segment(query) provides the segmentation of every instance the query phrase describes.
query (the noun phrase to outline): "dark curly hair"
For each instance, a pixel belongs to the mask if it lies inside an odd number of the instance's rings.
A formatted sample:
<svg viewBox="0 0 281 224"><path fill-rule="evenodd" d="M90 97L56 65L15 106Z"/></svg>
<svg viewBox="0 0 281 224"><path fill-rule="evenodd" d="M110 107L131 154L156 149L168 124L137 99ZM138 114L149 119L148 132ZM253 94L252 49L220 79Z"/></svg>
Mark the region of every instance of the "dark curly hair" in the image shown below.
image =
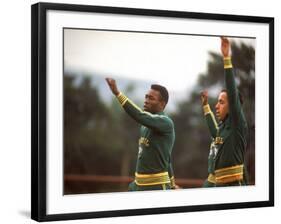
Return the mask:
<svg viewBox="0 0 281 224"><path fill-rule="evenodd" d="M163 101L167 104L169 99L169 94L166 88L163 86L157 84L153 84L152 86L151 84L151 89L158 91L159 91L160 94Z"/></svg>

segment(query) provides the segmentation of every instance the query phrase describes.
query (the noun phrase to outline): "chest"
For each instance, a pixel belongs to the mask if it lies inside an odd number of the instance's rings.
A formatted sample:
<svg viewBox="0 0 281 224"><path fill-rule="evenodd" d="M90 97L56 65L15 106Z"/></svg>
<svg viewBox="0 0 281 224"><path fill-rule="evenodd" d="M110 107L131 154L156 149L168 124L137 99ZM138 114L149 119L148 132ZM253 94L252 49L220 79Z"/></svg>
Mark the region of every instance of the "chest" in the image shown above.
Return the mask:
<svg viewBox="0 0 281 224"><path fill-rule="evenodd" d="M227 125L223 125L225 126L220 127L217 132L216 137L214 140L214 144L218 147L219 147L225 143L226 142L228 142L231 136L233 131L231 127L232 126Z"/></svg>
<svg viewBox="0 0 281 224"><path fill-rule="evenodd" d="M140 130L140 132L139 145L143 147L150 147L152 145L157 145L167 141L168 138L162 134L155 131L146 127L142 126Z"/></svg>

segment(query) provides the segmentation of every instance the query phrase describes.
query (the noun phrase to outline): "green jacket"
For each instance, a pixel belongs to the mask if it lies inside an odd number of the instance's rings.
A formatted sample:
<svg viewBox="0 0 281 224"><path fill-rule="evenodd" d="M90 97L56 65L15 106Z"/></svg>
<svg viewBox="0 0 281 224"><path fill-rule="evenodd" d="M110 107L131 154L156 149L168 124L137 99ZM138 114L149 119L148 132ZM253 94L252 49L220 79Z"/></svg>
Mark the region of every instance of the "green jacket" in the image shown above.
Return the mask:
<svg viewBox="0 0 281 224"><path fill-rule="evenodd" d="M126 112L136 121L141 124L140 131L140 136L138 146L138 155L136 168L136 172L140 174L151 174L164 172L168 172L172 177L173 173L171 162L171 155L175 139L174 123L169 117L162 112L154 114L144 111L137 106L123 94L121 92L117 98Z"/></svg>
<svg viewBox="0 0 281 224"><path fill-rule="evenodd" d="M231 185L238 182L242 184L246 183L245 176L246 170L244 162L245 162L245 153L247 142L246 142L248 131L247 123L244 115L239 97L238 90L236 86L234 74L230 57L224 60L225 66L225 81L229 106L229 112L226 118L217 125L214 118L213 113L205 111L207 123L211 134L214 139L211 145L208 170L208 171L216 176L216 185L219 186Z"/></svg>
<svg viewBox="0 0 281 224"><path fill-rule="evenodd" d="M222 143L219 148L218 154L216 158L216 169L232 166L244 163L244 155L247 143L246 138L248 134L248 129L246 120L244 115L239 97L238 90L236 86L235 81L234 73L232 67L228 67L230 68L225 68L225 81L228 98L229 106L229 113L226 119L219 123L219 127L217 135L222 138Z"/></svg>

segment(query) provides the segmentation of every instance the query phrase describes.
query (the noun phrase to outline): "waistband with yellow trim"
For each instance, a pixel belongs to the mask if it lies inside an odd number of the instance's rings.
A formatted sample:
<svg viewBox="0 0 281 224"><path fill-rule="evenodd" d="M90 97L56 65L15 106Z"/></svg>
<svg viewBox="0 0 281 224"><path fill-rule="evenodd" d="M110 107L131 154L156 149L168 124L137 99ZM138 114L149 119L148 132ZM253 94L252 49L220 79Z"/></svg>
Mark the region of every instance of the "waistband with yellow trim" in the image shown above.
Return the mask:
<svg viewBox="0 0 281 224"><path fill-rule="evenodd" d="M215 171L215 180L217 184L221 184L234 182L237 181L242 181L243 179L243 170L244 166L242 163L241 165L237 165L229 167L223 168L216 170Z"/></svg>
<svg viewBox="0 0 281 224"><path fill-rule="evenodd" d="M149 174L143 174L135 173L135 183L139 186L150 186L154 185L165 184L170 183L170 179L168 173L169 172L161 172L163 173Z"/></svg>

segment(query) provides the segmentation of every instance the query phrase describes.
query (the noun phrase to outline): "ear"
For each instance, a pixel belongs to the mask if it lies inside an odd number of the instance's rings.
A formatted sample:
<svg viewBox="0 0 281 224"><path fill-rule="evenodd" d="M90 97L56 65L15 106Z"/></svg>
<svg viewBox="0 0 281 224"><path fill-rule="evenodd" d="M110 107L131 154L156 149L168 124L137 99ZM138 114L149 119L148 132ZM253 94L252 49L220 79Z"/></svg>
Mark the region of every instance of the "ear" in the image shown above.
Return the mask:
<svg viewBox="0 0 281 224"><path fill-rule="evenodd" d="M163 111L166 105L166 103L163 99L162 101L161 99L160 104L163 109Z"/></svg>

